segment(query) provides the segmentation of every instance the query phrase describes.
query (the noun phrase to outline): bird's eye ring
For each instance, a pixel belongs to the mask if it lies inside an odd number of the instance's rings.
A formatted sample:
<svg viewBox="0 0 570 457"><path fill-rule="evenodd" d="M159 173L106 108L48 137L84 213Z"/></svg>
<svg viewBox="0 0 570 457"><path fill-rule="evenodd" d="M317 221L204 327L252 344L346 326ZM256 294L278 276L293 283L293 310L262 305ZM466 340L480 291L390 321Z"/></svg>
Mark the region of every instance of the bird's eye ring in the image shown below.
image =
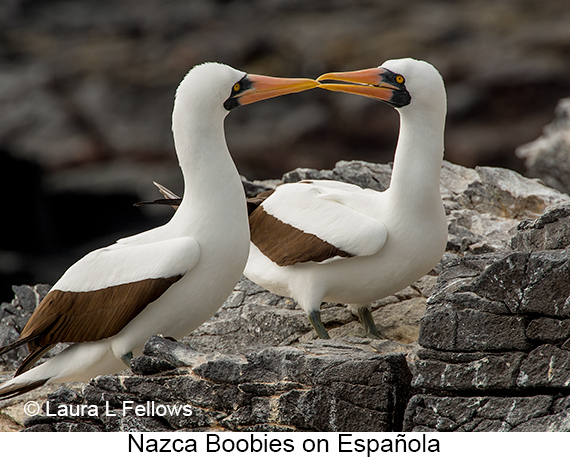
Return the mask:
<svg viewBox="0 0 570 457"><path fill-rule="evenodd" d="M403 84L405 82L405 78L401 75L397 75L395 79L396 82L400 84Z"/></svg>

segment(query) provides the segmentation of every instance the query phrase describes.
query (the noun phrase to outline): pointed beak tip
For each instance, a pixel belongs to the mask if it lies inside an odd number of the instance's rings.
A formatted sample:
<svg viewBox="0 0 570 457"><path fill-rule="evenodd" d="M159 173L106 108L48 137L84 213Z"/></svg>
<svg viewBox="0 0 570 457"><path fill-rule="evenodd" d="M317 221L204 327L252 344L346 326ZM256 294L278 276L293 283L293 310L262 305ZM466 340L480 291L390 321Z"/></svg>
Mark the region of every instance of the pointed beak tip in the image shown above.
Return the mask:
<svg viewBox="0 0 570 457"><path fill-rule="evenodd" d="M321 83L321 81L329 79L334 79L334 73L327 73L321 75L317 78L316 79L317 82Z"/></svg>

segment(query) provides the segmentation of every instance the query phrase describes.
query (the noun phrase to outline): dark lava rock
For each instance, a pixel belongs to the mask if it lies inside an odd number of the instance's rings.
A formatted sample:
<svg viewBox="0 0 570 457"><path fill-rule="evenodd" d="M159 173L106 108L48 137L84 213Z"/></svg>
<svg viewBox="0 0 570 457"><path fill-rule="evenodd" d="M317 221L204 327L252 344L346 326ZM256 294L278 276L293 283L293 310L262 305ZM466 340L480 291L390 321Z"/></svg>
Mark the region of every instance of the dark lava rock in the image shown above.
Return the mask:
<svg viewBox="0 0 570 457"><path fill-rule="evenodd" d="M506 252L451 259L444 263L421 325L419 343L418 360L410 365L413 375L412 386L422 392L412 398L407 407L404 431L570 431L570 405L568 401L570 390L570 316L569 312L570 292L568 285L570 252L566 250L534 251ZM556 224L565 210L553 209L527 225L528 239L538 239L547 224Z"/></svg>
<svg viewBox="0 0 570 457"><path fill-rule="evenodd" d="M378 354L356 348L350 344L327 341L316 341L301 348L273 347L247 353L230 355L218 354L200 354L185 345L154 337L148 347L156 358L170 359L175 352L179 361L186 360L186 366L180 366L176 372L145 376L102 376L94 379L83 390L83 405L100 405L98 417L76 417L72 424L86 423L103 431L154 430L198 430L203 429L257 431L308 430L319 431L357 430L362 431L392 431L401 429L404 408L409 396L410 371L402 354ZM50 418L36 416L28 426L38 431L54 425ZM139 415L135 413L137 406L143 413Z"/></svg>
<svg viewBox="0 0 570 457"><path fill-rule="evenodd" d="M515 234L511 240L511 246L514 250L521 251L529 251L554 250L564 249L570 245L570 205L565 204L550 208L540 217L533 221L523 221L517 226Z"/></svg>
<svg viewBox="0 0 570 457"><path fill-rule="evenodd" d="M439 397L432 395L417 395L412 398L407 408L404 429L408 431L542 431L548 431L548 426L543 422L538 422L537 419L548 421L561 413L552 415L554 401L553 396L545 395L540 395L528 397ZM563 425L559 423L560 431L569 431L570 423ZM565 417L569 414L570 410L566 410Z"/></svg>

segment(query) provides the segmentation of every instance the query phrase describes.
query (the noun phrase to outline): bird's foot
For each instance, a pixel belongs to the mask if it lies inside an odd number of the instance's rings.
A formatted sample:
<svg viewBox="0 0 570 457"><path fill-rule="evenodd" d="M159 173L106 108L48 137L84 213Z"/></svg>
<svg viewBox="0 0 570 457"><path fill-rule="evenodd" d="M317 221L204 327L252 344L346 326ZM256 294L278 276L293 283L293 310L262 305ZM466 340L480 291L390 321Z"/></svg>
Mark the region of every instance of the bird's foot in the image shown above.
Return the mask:
<svg viewBox="0 0 570 457"><path fill-rule="evenodd" d="M359 320L363 326L367 336L377 339L382 338L375 324L371 311L369 307L362 307L357 310Z"/></svg>
<svg viewBox="0 0 570 457"><path fill-rule="evenodd" d="M131 351L127 353L122 355L121 358L121 359L125 365L129 368L130 368L130 363L133 358L133 352Z"/></svg>
<svg viewBox="0 0 570 457"><path fill-rule="evenodd" d="M315 330L320 339L331 339L321 320L320 315L320 310L313 310L308 314L308 318L310 322Z"/></svg>

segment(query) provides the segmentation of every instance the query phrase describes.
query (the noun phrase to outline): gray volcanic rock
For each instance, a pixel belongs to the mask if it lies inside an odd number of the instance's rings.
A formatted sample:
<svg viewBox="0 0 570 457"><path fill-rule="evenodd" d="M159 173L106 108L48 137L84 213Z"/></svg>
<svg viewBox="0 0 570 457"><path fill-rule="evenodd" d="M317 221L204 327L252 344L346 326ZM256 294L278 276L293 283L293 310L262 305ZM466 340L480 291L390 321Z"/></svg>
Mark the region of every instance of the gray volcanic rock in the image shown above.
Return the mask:
<svg viewBox="0 0 570 457"><path fill-rule="evenodd" d="M232 355L200 353L182 344L154 337L147 343L142 359L151 357L169 359L178 369L148 376L100 376L84 387L81 395L61 389L47 398L52 408L61 403L99 405L99 415L88 419L89 426L101 431L188 430L204 429L254 431L291 431L296 430L337 431L342 430L387 431L398 429L402 420L402 412L408 397L410 375L404 356L397 354L382 355L338 342L317 341L300 348L283 347ZM75 428L86 423L85 418L62 417L55 424L51 417L41 415L27 421L28 431L40 431ZM176 413L174 408L187 405L191 414ZM137 415L132 409L137 406L147 407L145 414Z"/></svg>
<svg viewBox="0 0 570 457"><path fill-rule="evenodd" d="M474 170L443 162L441 188L449 224L448 251L463 253L467 252L476 254L488 252L502 251L509 248L510 238L509 232L522 220L533 219L542 214L547 207L570 201L567 196L546 187L536 180L527 179L510 170L488 167L478 167Z"/></svg>
<svg viewBox="0 0 570 457"><path fill-rule="evenodd" d="M407 408L404 430L503 431L570 431L570 404L567 396L570 391L570 319L568 279L570 275L570 250L552 250L548 251L494 253L451 260L444 264L422 321L419 340L418 360L410 365L413 373L412 386L422 392L412 398ZM525 240L534 240L529 245L536 246L550 239L544 229L550 224L563 224L561 216L566 214L566 205L552 209L536 220L523 225ZM520 246L520 225L511 244ZM484 396L491 394L502 398Z"/></svg>
<svg viewBox="0 0 570 457"><path fill-rule="evenodd" d="M17 340L23 328L31 315L45 295L49 292L50 285L40 284L32 287L24 285L20 286L13 286L15 296L11 303L5 303L0 306L0 348ZM10 369L15 369L27 354L28 352L25 347L21 347L0 356L0 365Z"/></svg>
<svg viewBox="0 0 570 457"><path fill-rule="evenodd" d="M439 397L431 395L419 395L412 398L407 408L404 428L408 431L461 431L568 431L568 413L562 413L564 420L560 420L557 406L562 399L567 402L570 397L556 400L551 395L540 395L529 397ZM552 424L552 419L556 419L556 425Z"/></svg>
<svg viewBox="0 0 570 457"><path fill-rule="evenodd" d="M415 376L413 382L414 387L443 391L466 391L517 390L540 387L563 388L570 385L570 372L567 368L570 354L563 346L568 337L570 311L566 308L570 290L563 278L569 278L570 254L567 250L535 253L516 253L499 256L487 255L474 259L454 261L440 277L423 318L418 342L423 348L418 353L420 360L413 369ZM461 273L459 281L453 270Z"/></svg>
<svg viewBox="0 0 570 457"><path fill-rule="evenodd" d="M529 339L543 341L549 343L555 344L564 342L570 338L570 320L562 320L545 317L532 320L526 328L526 334Z"/></svg>
<svg viewBox="0 0 570 457"><path fill-rule="evenodd" d="M511 240L511 246L514 250L521 251L535 251L564 249L570 245L570 204L563 204L548 209L544 214L534 221L523 221L516 227L516 231Z"/></svg>

